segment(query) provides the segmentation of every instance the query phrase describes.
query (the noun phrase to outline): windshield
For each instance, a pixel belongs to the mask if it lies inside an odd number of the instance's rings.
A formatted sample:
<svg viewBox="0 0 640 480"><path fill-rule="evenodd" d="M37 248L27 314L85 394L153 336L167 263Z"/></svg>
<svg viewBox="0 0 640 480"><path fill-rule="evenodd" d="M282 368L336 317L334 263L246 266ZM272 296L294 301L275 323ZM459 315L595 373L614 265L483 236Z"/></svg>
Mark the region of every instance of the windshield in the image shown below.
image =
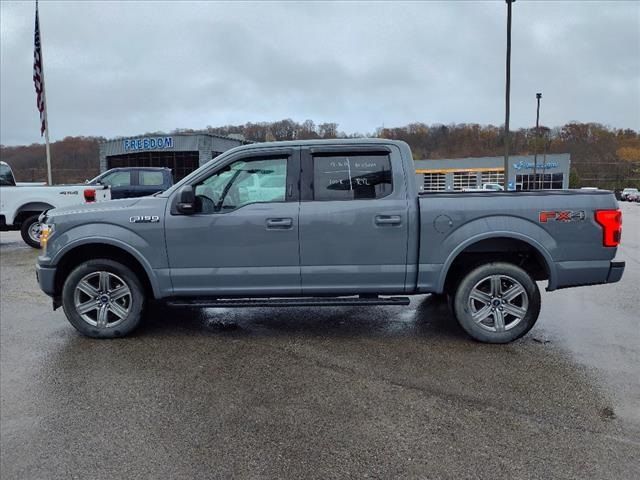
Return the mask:
<svg viewBox="0 0 640 480"><path fill-rule="evenodd" d="M100 178L103 174L101 174L88 181L85 183L91 184L95 184Z"/></svg>

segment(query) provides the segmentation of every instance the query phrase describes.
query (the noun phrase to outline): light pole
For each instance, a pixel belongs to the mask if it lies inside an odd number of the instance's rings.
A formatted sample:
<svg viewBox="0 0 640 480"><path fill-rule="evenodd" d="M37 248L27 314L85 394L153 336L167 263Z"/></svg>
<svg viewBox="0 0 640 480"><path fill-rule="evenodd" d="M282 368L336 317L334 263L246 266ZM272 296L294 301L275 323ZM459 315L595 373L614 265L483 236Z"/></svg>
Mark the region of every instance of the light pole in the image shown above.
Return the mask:
<svg viewBox="0 0 640 480"><path fill-rule="evenodd" d="M507 5L507 40L506 63L506 81L505 104L505 142L504 165L504 191L508 190L509 176L509 158L510 136L509 128L510 106L510 79L511 57L511 31L512 5L516 0L505 0Z"/></svg>
<svg viewBox="0 0 640 480"><path fill-rule="evenodd" d="M542 93L536 93L537 104L536 123L535 139L534 160L534 184L538 184L537 177L537 156L538 152L539 134L539 121L540 105L540 101L542 97Z"/></svg>

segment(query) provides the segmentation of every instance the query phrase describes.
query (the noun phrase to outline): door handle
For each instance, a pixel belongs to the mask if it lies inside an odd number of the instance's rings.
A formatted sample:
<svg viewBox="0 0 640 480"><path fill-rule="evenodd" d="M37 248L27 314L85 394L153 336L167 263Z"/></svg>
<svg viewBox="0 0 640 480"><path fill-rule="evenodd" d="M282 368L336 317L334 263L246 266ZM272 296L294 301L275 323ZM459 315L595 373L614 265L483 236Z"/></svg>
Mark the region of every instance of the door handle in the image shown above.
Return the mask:
<svg viewBox="0 0 640 480"><path fill-rule="evenodd" d="M399 215L376 215L375 218L375 224L378 225L400 225L401 223L401 216Z"/></svg>
<svg viewBox="0 0 640 480"><path fill-rule="evenodd" d="M267 229L290 229L293 224L293 218L268 218L266 222Z"/></svg>

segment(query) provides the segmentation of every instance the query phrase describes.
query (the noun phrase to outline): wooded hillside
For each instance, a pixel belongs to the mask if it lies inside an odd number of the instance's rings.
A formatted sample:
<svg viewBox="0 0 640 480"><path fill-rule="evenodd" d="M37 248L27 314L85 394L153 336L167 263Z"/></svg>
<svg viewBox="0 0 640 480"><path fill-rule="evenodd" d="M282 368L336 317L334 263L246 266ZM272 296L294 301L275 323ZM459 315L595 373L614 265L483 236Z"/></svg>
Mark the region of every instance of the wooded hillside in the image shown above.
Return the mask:
<svg viewBox="0 0 640 480"><path fill-rule="evenodd" d="M556 128L540 127L540 137L536 137L535 128L512 131L511 154L533 154L537 148L539 153L570 153L572 162L571 187L590 186L611 189L619 189L629 186L640 187L640 133L630 129L614 129L595 123L570 123ZM355 138L367 136L403 140L411 146L415 159L430 159L491 156L499 156L504 154L504 136L501 127L472 124L432 125L413 123L403 127L379 129L375 132L367 134L355 133L349 134L339 131L336 123L315 124L311 119L301 123L286 119L282 121L211 127L201 130L177 129L169 133L188 133L207 132L221 135L242 134L247 140L258 141L328 138ZM104 138L92 137L68 137L51 145L55 183L81 182L98 174L98 143ZM34 144L29 146L6 147L0 145L0 158L11 165L19 181L42 181L46 178L44 145Z"/></svg>

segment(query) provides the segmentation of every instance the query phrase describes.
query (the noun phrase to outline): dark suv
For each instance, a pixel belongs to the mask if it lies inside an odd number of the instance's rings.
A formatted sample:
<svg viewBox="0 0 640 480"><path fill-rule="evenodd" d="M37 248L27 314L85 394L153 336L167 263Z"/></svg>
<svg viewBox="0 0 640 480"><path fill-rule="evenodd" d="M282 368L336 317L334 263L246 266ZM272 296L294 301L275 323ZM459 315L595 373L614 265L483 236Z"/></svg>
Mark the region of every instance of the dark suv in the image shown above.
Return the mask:
<svg viewBox="0 0 640 480"><path fill-rule="evenodd" d="M87 181L88 184L93 185L99 184L108 185L111 189L111 199L117 199L148 196L158 192L166 190L173 185L173 179L171 170L167 168L149 167L127 167L123 168L115 168L107 171L91 180Z"/></svg>

